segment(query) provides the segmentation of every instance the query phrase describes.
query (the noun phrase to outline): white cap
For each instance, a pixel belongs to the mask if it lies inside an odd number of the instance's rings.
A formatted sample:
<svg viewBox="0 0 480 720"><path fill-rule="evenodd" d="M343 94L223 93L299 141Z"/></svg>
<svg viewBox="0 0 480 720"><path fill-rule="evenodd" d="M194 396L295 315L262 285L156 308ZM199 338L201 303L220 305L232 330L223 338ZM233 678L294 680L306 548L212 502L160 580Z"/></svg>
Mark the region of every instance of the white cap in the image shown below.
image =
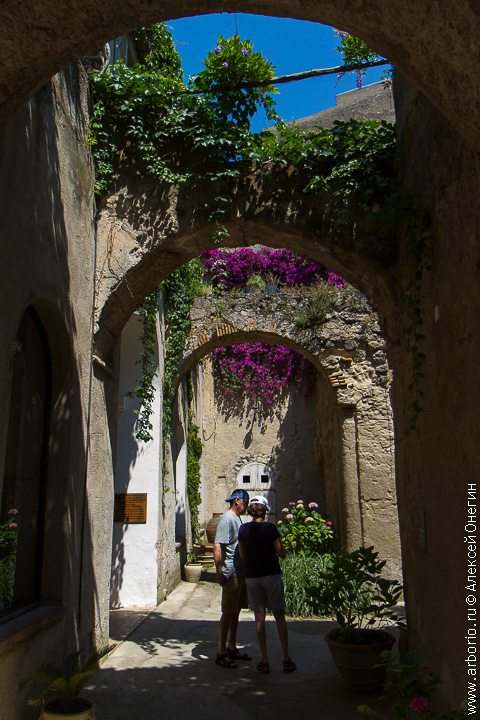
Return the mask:
<svg viewBox="0 0 480 720"><path fill-rule="evenodd" d="M263 496L258 495L250 498L249 503L250 505L255 504L259 504L265 506L267 510L269 510L269 506L266 498Z"/></svg>

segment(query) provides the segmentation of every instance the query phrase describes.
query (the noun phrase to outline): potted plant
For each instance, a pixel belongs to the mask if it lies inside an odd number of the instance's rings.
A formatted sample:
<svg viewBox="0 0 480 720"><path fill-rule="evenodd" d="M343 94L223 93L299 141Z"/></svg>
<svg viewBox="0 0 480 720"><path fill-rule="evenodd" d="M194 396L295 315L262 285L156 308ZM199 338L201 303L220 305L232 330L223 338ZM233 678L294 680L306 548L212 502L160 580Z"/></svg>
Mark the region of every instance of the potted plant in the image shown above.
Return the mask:
<svg viewBox="0 0 480 720"><path fill-rule="evenodd" d="M372 691L380 688L384 675L384 667L378 667L381 653L392 648L395 640L394 636L385 630L385 625L395 623L399 626L405 626L403 618L399 617L394 610L402 594L402 587L399 582L381 577L386 561L379 560L377 552L371 547L362 547L352 552L341 550L333 555L321 575L323 580L322 595L325 612L336 619L338 626L326 634L326 641L343 682L349 688L362 691Z"/></svg>
<svg viewBox="0 0 480 720"><path fill-rule="evenodd" d="M184 566L185 578L187 582L197 582L200 580L203 570L203 566L201 562L200 562L198 550L196 548L192 548L191 550L187 552L187 561Z"/></svg>
<svg viewBox="0 0 480 720"><path fill-rule="evenodd" d="M20 689L33 684L33 693L28 701L28 705L42 708L40 720L63 720L67 718L75 718L75 720L90 720L95 717L94 706L90 700L79 697L80 688L87 678L94 674L98 668L99 660L112 650L107 646L104 650L93 655L85 664L81 664L80 651L71 654L65 659L61 668L53 664L48 664L43 668L24 678L19 684Z"/></svg>

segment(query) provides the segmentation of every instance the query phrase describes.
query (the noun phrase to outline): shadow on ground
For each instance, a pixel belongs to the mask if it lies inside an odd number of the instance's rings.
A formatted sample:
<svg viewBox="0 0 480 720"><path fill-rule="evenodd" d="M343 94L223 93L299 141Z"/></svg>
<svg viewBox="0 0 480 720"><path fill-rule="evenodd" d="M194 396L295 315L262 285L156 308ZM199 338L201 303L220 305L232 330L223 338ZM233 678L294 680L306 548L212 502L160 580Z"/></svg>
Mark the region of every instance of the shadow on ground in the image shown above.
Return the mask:
<svg viewBox="0 0 480 720"><path fill-rule="evenodd" d="M297 671L285 675L281 670L281 656L273 620L266 623L272 673L262 676L255 668L258 659L253 618L249 611L243 611L239 628L239 644L253 656L253 661L240 663L238 669L225 669L215 665L219 607L218 586L202 582L197 585L182 583L167 600L146 618L125 642L121 644L89 682L86 694L96 703L98 720L148 720L171 717L175 720L211 720L218 717L234 720L290 720L300 713L302 720L356 720L356 705L367 702L372 705L370 697L351 693L341 688L322 635L333 625L325 620L293 620L288 623L291 655L297 664Z"/></svg>

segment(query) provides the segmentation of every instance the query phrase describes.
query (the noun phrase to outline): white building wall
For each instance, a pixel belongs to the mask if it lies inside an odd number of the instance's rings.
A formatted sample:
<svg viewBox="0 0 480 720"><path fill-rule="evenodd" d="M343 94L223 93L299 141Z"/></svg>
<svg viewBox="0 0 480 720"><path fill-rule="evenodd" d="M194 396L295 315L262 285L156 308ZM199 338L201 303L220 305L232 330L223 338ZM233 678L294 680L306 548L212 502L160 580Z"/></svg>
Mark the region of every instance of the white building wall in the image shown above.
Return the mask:
<svg viewBox="0 0 480 720"><path fill-rule="evenodd" d="M157 605L157 585L159 538L159 489L161 481L161 416L162 396L160 378L155 379L155 395L153 405L153 413L151 417L153 439L147 443L134 439L134 429L136 414L132 411L139 407L139 401L133 397L128 397L128 392L133 389L140 374L140 368L136 363L142 351L140 342L141 322L135 314L124 327L121 339L119 370L119 398L115 471L115 493L147 493L147 524L128 524L114 523L113 536L111 607L153 606Z"/></svg>

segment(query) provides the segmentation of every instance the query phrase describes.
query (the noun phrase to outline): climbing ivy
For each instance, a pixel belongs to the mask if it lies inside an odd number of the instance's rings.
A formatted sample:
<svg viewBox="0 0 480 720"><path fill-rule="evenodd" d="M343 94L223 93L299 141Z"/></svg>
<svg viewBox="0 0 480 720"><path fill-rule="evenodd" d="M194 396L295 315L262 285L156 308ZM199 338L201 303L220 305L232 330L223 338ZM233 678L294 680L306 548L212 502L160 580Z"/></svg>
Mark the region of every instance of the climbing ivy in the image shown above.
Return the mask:
<svg viewBox="0 0 480 720"><path fill-rule="evenodd" d="M150 39L150 51L143 62L129 68L120 60L101 74L91 74L93 108L90 129L90 137L96 164L96 192L105 193L119 165L140 164L142 171L168 183L201 182L236 176L238 172L237 160L253 140L248 121L259 105L266 109L270 117L274 117L272 95L276 89L268 88L227 92L219 96L215 93L215 85L234 80L241 75L262 80L273 75L273 67L258 53L254 53L250 41L241 42L238 36L229 39L219 38L219 45L206 57L204 70L186 86L181 79L180 58L164 25L154 25ZM218 220L219 207L214 207L214 220Z"/></svg>
<svg viewBox="0 0 480 720"><path fill-rule="evenodd" d="M188 416L187 449L187 492L190 511L192 538L195 543L200 541L199 506L201 502L201 494L200 489L201 485L200 464L200 459L202 455L202 444L199 433L199 427L194 423L192 410L189 407Z"/></svg>
<svg viewBox="0 0 480 720"><path fill-rule="evenodd" d="M154 391L154 380L157 374L158 365L157 332L158 298L159 300L158 289L154 289L145 298L136 311L142 322L142 332L140 338L142 349L141 355L135 363L140 366L141 372L135 388L127 394L136 397L140 400L140 407L132 412L138 415L135 426L135 435L137 439L147 442L153 438L151 432L153 428L150 418L153 410Z"/></svg>
<svg viewBox="0 0 480 720"><path fill-rule="evenodd" d="M207 210L214 227L212 238L218 243L228 232L224 223L232 197L227 181L251 171L253 164L274 161L306 174L305 192L330 192L329 199L336 206L331 214L336 224L344 223L354 198L356 211L365 212L384 210L385 202L392 190L395 144L393 125L371 121L337 122L332 129L317 129L307 132L278 120L274 107L274 86L238 88L239 81L264 81L274 76L273 67L260 53L254 52L252 43L236 35L227 39L219 37L217 46L208 54L202 71L186 85L182 82L180 59L165 25L158 24L147 32L149 51L142 62L130 68L120 62L91 77L93 102L90 137L96 163L97 193L104 194L117 171L133 165L136 170L170 184L214 185L219 190ZM251 133L249 120L260 106L271 120L276 122L276 132Z"/></svg>
<svg viewBox="0 0 480 720"><path fill-rule="evenodd" d="M164 294L166 334L163 385L163 442L164 474L165 478L165 464L166 450L171 431L172 407L176 387L175 382L178 372L187 336L191 326L190 311L193 301L203 282L203 271L201 263L198 259L194 259L174 271L160 286Z"/></svg>

